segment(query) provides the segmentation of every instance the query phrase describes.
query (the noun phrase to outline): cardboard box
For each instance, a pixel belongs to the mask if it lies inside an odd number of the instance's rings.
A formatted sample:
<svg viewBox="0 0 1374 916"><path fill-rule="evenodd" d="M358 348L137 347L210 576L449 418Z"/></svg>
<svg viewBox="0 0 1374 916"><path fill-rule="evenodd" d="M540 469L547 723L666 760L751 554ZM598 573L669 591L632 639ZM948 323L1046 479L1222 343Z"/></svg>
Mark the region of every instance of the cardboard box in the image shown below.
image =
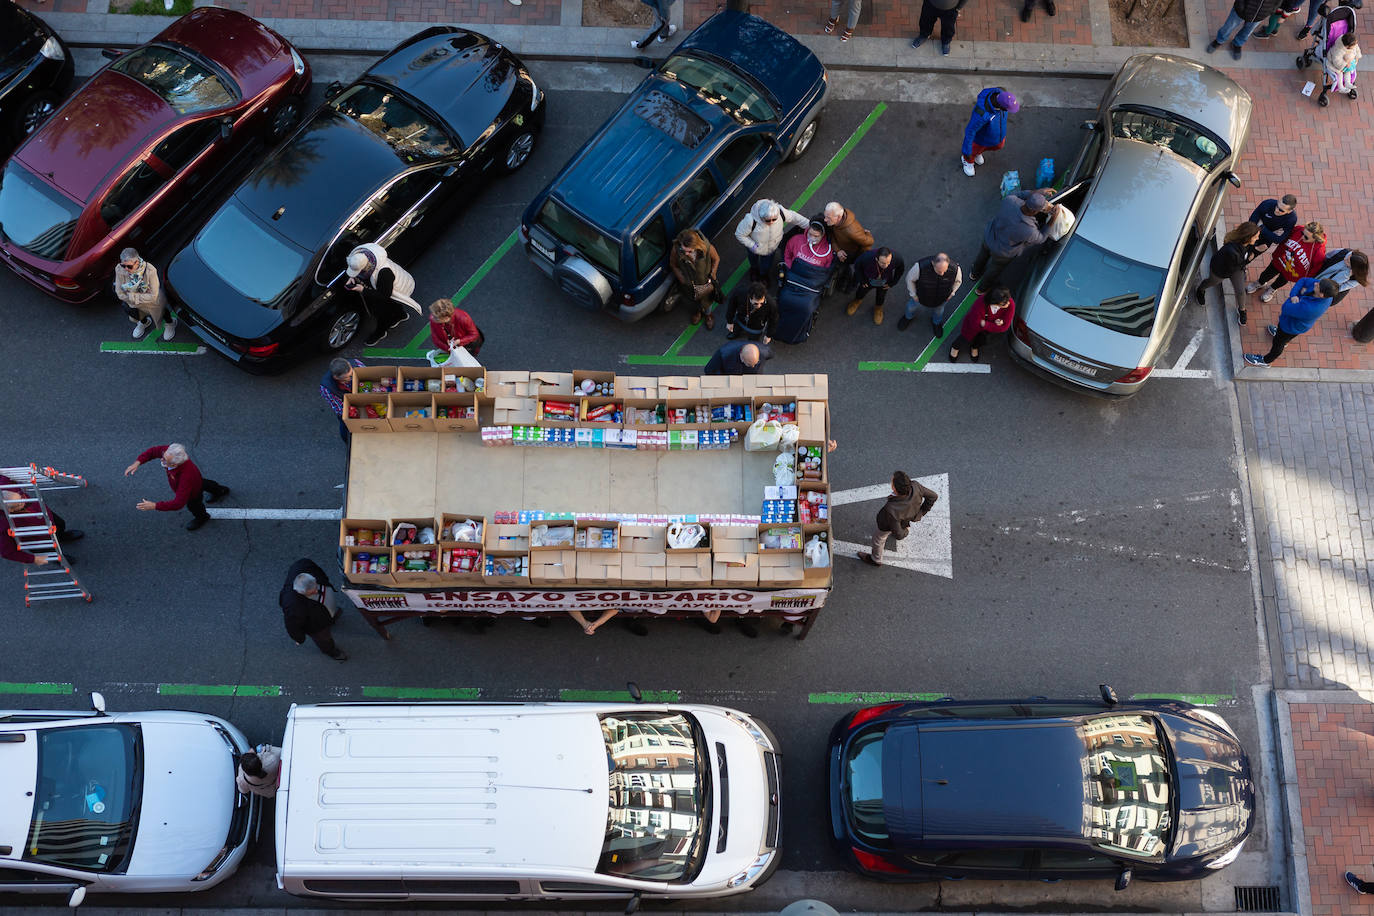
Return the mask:
<svg viewBox="0 0 1374 916"><path fill-rule="evenodd" d="M482 582L488 585L525 586L530 585L529 567L529 554L515 551L492 551L485 551ZM502 560L512 560L524 558L524 573L504 572L494 568L494 562Z"/></svg>
<svg viewBox="0 0 1374 916"><path fill-rule="evenodd" d="M792 398L823 401L828 399L828 376L824 374L790 374L785 377L785 386L787 392Z"/></svg>
<svg viewBox="0 0 1374 916"><path fill-rule="evenodd" d="M689 548L673 548L670 543L666 548L669 555L684 553L709 553L711 548L711 527L708 525L701 525L705 530L706 536L697 546Z"/></svg>
<svg viewBox="0 0 1374 916"><path fill-rule="evenodd" d="M757 553L743 552L717 552L712 554L712 584L718 586L757 586L759 581L759 557Z"/></svg>
<svg viewBox="0 0 1374 916"><path fill-rule="evenodd" d="M543 520L530 525L531 530L530 551L535 552L557 550L565 550L572 551L575 540L575 522L571 520ZM546 525L551 532L555 529L567 529L566 542L550 544L542 544L536 543L537 534L533 529Z"/></svg>
<svg viewBox="0 0 1374 916"><path fill-rule="evenodd" d="M798 402L785 395L780 396L758 395L753 398L753 413L756 418L770 417L784 424L797 424Z"/></svg>
<svg viewBox="0 0 1374 916"><path fill-rule="evenodd" d="M822 401L799 401L797 405L797 424L799 428L800 440L823 442L827 441L826 403Z"/></svg>
<svg viewBox="0 0 1374 916"><path fill-rule="evenodd" d="M667 555L663 552L635 552L627 553L622 551L619 556L621 565L620 584L627 586L661 588L666 585Z"/></svg>
<svg viewBox="0 0 1374 916"><path fill-rule="evenodd" d="M666 408L663 402L654 397L647 398L630 398L624 399L623 404L624 428L640 431L666 431ZM653 420L641 419L641 412L652 412ZM659 417L663 418L662 422L657 421Z"/></svg>
<svg viewBox="0 0 1374 916"><path fill-rule="evenodd" d="M803 571L803 584L808 587L828 587L831 583L833 568L833 554L830 566L820 567L805 567Z"/></svg>
<svg viewBox="0 0 1374 916"><path fill-rule="evenodd" d="M750 397L775 397L784 395L786 391L786 379L785 375L769 374L756 374L754 375L742 376L745 386L745 394Z"/></svg>
<svg viewBox="0 0 1374 916"><path fill-rule="evenodd" d="M529 376L532 389L531 393L537 396L562 396L570 399L574 394L573 383L573 374L569 372L539 371L530 371Z"/></svg>
<svg viewBox="0 0 1374 916"><path fill-rule="evenodd" d="M437 581L443 584L470 584L483 582L483 574L484 557L481 543L440 543L439 548L440 567ZM453 551L467 551L473 567L466 571L457 566Z"/></svg>
<svg viewBox="0 0 1374 916"><path fill-rule="evenodd" d="M700 378L693 376L667 376L659 379L658 398L671 403L693 403L702 399Z"/></svg>
<svg viewBox="0 0 1374 916"><path fill-rule="evenodd" d="M487 371L485 377L485 396L492 399L505 398L520 398L531 397L534 393L529 371Z"/></svg>
<svg viewBox="0 0 1374 916"><path fill-rule="evenodd" d="M757 525L711 525L712 553L745 553L752 554L758 552L759 532Z"/></svg>
<svg viewBox="0 0 1374 916"><path fill-rule="evenodd" d="M435 430L441 432L472 432L478 429L478 419L475 393L443 393L432 395L432 416ZM440 416L441 409L454 414L464 408L471 409L471 416L467 418L452 416Z"/></svg>
<svg viewBox="0 0 1374 916"><path fill-rule="evenodd" d="M402 393L442 393L441 371L438 367L424 366L400 366L398 372L397 392ZM439 388L438 392L429 386L432 380ZM413 387L407 388L408 383Z"/></svg>
<svg viewBox="0 0 1374 916"><path fill-rule="evenodd" d="M758 553L802 552L804 544L804 535L801 524L789 523L763 523L758 526ZM768 534L775 531L780 535L779 539L781 546L767 546L771 539Z"/></svg>
<svg viewBox="0 0 1374 916"><path fill-rule="evenodd" d="M535 421L540 426L556 428L558 427L571 428L576 426L581 406L579 399L568 395L555 395L546 397L540 397L537 402ZM572 412L566 413L560 410L550 411L546 405L552 405L559 408L565 406Z"/></svg>
<svg viewBox="0 0 1374 916"><path fill-rule="evenodd" d="M536 418L536 400L531 397L515 397L499 396L493 399L493 425L501 426L532 425Z"/></svg>
<svg viewBox="0 0 1374 916"><path fill-rule="evenodd" d="M345 547L344 552L344 566L345 578L349 583L357 584L394 585L395 581L391 574L391 550L386 547ZM361 557L385 557L387 572L369 573L353 572L354 564Z"/></svg>
<svg viewBox="0 0 1374 916"><path fill-rule="evenodd" d="M441 381L441 393L455 393L484 394L486 369L480 366L473 367L443 367L439 369ZM467 380L460 383L459 379Z"/></svg>
<svg viewBox="0 0 1374 916"><path fill-rule="evenodd" d="M596 553L606 553L619 552L621 547L620 523L616 521L588 520L576 521L576 532L575 549L580 552L585 551ZM605 531L613 532L610 536L612 546L602 546ZM587 546L577 546L577 541L585 538Z"/></svg>
<svg viewBox="0 0 1374 916"><path fill-rule="evenodd" d="M623 404L620 400L613 397L581 397L579 412L579 421L582 425L594 427L621 426L623 422Z"/></svg>
<svg viewBox="0 0 1374 916"><path fill-rule="evenodd" d="M578 585L620 585L622 575L621 556L618 552L601 550L603 551L576 551L576 580Z"/></svg>
<svg viewBox="0 0 1374 916"><path fill-rule="evenodd" d="M828 479L829 454L825 443L817 441L807 441L803 438L798 441L796 476L798 483L826 483Z"/></svg>
<svg viewBox="0 0 1374 916"><path fill-rule="evenodd" d="M426 527L433 529L437 542L440 529L437 518L410 517L408 518L390 518L388 545L394 547L397 533L397 526L403 523L409 523L415 526L415 540L413 544L419 546L430 546L420 544L419 540L420 534Z"/></svg>
<svg viewBox="0 0 1374 916"><path fill-rule="evenodd" d="M665 587L698 587L709 586L712 581L712 560L709 552L683 551L670 551L666 554Z"/></svg>
<svg viewBox="0 0 1374 916"><path fill-rule="evenodd" d="M390 424L385 415L388 411L388 395L379 393L369 393L365 394L344 394L342 419L349 430L354 433L366 433L391 432ZM368 417L365 410L369 404L379 409L380 417ZM350 416L350 408L356 408L359 416L355 418Z"/></svg>
<svg viewBox="0 0 1374 916"><path fill-rule="evenodd" d="M389 395L388 408L388 421L393 432L432 432L435 428L433 417L433 395L429 393L394 393ZM405 416L409 412L423 411L425 416Z"/></svg>
<svg viewBox="0 0 1374 916"><path fill-rule="evenodd" d="M615 380L615 396L624 399L658 399L659 383L659 377L617 376Z"/></svg>
<svg viewBox="0 0 1374 916"><path fill-rule="evenodd" d="M542 550L535 548L530 552L530 582L535 585L571 585L575 583L577 556L573 549L546 549Z"/></svg>
<svg viewBox="0 0 1374 916"><path fill-rule="evenodd" d="M526 553L529 549L529 524L504 524L488 523L485 527L484 546L488 553L498 553L504 555L511 553Z"/></svg>
<svg viewBox="0 0 1374 916"><path fill-rule="evenodd" d="M575 370L573 374L573 391L581 397L592 397L596 396L611 397L616 396L615 388L616 376L614 372L606 371ZM596 389L590 392L584 389L582 383L588 380L600 386L606 386L606 394L602 394Z"/></svg>
<svg viewBox="0 0 1374 916"><path fill-rule="evenodd" d="M385 548L389 543L390 528L387 520L343 518L340 522L340 546L356 546L365 548L372 546ZM374 532L374 540L367 543L356 542L357 533L361 530ZM355 543L349 544L347 539L351 536L355 536Z"/></svg>
<svg viewBox="0 0 1374 916"><path fill-rule="evenodd" d="M442 513L438 520L440 526L436 531L437 540L442 544L449 544L462 546L469 545L480 547L484 545L486 522L484 516L458 513ZM453 524L471 520L478 525L478 536L476 541L461 541L453 540L450 534L450 528Z"/></svg>
<svg viewBox="0 0 1374 916"><path fill-rule="evenodd" d="M804 582L804 567L802 552L761 552L758 556L758 585L763 586L775 587L798 586Z"/></svg>
<svg viewBox="0 0 1374 916"><path fill-rule="evenodd" d="M700 385L703 396L709 398L728 398L744 400L745 396L746 385L744 376L734 375L723 375L719 376L703 376L700 380Z"/></svg>
<svg viewBox="0 0 1374 916"><path fill-rule="evenodd" d="M647 553L651 554L664 553L666 549L666 525L643 525L621 524L620 532L622 553Z"/></svg>
<svg viewBox="0 0 1374 916"><path fill-rule="evenodd" d="M754 414L752 399L740 396L714 397L707 402L711 412L710 429L735 429L741 432L746 431L752 422ZM721 420L716 420L717 412L722 416ZM728 419L735 416L738 419Z"/></svg>
<svg viewBox="0 0 1374 916"><path fill-rule="evenodd" d="M440 548L436 545L415 544L392 546L392 576L398 586L435 584L439 582L438 553ZM409 571L401 568L406 560L405 553L429 552L434 568L423 571Z"/></svg>
<svg viewBox="0 0 1374 916"><path fill-rule="evenodd" d="M399 371L398 366L364 366L353 368L353 377L352 393L380 393L385 394L398 389Z"/></svg>

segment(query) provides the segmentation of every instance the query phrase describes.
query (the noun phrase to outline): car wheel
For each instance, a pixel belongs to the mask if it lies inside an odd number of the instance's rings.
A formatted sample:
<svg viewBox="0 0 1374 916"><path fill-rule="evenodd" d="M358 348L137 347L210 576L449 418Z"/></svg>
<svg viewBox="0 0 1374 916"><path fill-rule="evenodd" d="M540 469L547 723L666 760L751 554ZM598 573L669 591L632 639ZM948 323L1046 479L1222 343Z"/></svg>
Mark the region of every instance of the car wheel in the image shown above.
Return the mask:
<svg viewBox="0 0 1374 916"><path fill-rule="evenodd" d="M286 100L277 110L273 117L270 133L270 141L274 143L283 138L300 121L301 115L300 99L292 97Z"/></svg>
<svg viewBox="0 0 1374 916"><path fill-rule="evenodd" d="M56 110L58 103L58 97L54 92L40 91L28 97L19 107L16 113L13 127L15 138L22 141L36 131Z"/></svg>
<svg viewBox="0 0 1374 916"><path fill-rule="evenodd" d="M326 351L336 351L341 349L351 342L357 334L361 326L363 318L361 311L357 308L348 308L335 316L327 328L320 341L322 349Z"/></svg>
<svg viewBox="0 0 1374 916"><path fill-rule="evenodd" d="M791 162L800 159L810 147L818 128L819 115L805 125L797 135L785 160Z"/></svg>
<svg viewBox="0 0 1374 916"><path fill-rule="evenodd" d="M524 131L512 139L501 158L500 163L502 170L507 173L513 173L522 167L529 158L535 146L535 135L529 131Z"/></svg>

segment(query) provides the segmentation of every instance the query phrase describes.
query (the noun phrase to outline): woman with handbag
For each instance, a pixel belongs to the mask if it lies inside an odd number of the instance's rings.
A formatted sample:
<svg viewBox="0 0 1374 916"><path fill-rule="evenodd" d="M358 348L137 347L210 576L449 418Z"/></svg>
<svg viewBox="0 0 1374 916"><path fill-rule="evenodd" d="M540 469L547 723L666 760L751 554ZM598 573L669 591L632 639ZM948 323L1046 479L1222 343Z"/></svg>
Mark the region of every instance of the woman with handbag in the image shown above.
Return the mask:
<svg viewBox="0 0 1374 916"><path fill-rule="evenodd" d="M175 315L170 312L157 269L141 258L134 248L126 248L121 253L120 260L115 269L114 286L115 295L123 305L126 313L134 325L132 336L133 340L140 340L151 330L155 329L166 314L167 321L163 331L163 340L173 340L177 324Z"/></svg>
<svg viewBox="0 0 1374 916"><path fill-rule="evenodd" d="M682 231L675 240L669 262L674 281L663 304L663 312L671 311L679 301L685 299L696 304L690 324L704 323L708 330L714 329L715 317L709 310L720 297L717 274L720 258L716 249L699 231L689 228Z"/></svg>

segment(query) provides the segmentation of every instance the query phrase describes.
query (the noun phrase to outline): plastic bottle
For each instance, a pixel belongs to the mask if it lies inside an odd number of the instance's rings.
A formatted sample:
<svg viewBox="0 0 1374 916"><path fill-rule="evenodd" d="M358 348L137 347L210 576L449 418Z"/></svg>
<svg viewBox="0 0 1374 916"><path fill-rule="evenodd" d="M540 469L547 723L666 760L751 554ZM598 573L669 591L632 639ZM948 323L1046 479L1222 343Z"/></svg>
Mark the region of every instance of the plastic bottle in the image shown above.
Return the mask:
<svg viewBox="0 0 1374 916"><path fill-rule="evenodd" d="M1053 183L1055 172L1055 164L1053 158L1048 157L1041 160L1037 169L1035 182L1037 188L1044 188L1048 187Z"/></svg>
<svg viewBox="0 0 1374 916"><path fill-rule="evenodd" d="M1009 170L1003 173L1001 184L1001 196L1005 197L1014 192L1019 191L1021 187L1018 170Z"/></svg>

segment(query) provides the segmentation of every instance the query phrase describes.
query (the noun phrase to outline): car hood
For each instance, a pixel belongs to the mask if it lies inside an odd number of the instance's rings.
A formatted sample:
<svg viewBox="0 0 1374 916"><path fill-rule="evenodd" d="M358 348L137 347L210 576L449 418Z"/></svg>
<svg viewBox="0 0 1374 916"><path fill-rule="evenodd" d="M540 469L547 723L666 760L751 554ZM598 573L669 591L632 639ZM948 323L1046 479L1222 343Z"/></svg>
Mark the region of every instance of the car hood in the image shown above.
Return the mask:
<svg viewBox="0 0 1374 916"><path fill-rule="evenodd" d="M1255 794L1248 757L1233 737L1211 726L1177 715L1160 715L1172 748L1179 815L1169 855L1170 860L1206 857L1224 852L1248 836L1253 826Z"/></svg>
<svg viewBox="0 0 1374 916"><path fill-rule="evenodd" d="M127 872L131 876L171 876L192 877L200 873L225 845L235 805L234 767L229 747L214 729L205 724L150 722L141 723L144 752L144 782L136 836Z"/></svg>
<svg viewBox="0 0 1374 916"><path fill-rule="evenodd" d="M196 51L227 71L246 93L252 95L279 73L291 66L283 40L264 25L251 17L235 10L203 6L182 17L166 29L154 40L173 42Z"/></svg>
<svg viewBox="0 0 1374 916"><path fill-rule="evenodd" d="M0 83L8 79L33 59L48 36L47 32L37 19L11 2L0 5Z"/></svg>
<svg viewBox="0 0 1374 916"><path fill-rule="evenodd" d="M1143 365L1152 337L1137 337L1112 330L1065 312L1041 296L1038 288L1019 305L1021 312L1020 317L1030 331L1041 338L1054 350L1093 363L1129 370ZM1043 274L1047 278L1052 270L1052 264Z"/></svg>
<svg viewBox="0 0 1374 916"><path fill-rule="evenodd" d="M778 114L783 117L801 102L824 72L824 67L812 52L790 35L762 19L745 13L727 10L714 15L683 40L674 53L699 50L729 62L755 79L777 100L783 110Z"/></svg>
<svg viewBox="0 0 1374 916"><path fill-rule="evenodd" d="M283 322L282 312L253 301L228 284L204 262L197 252L194 241L176 255L167 270L167 290L179 308L189 311L196 323L218 332L212 336L250 341L265 337Z"/></svg>

